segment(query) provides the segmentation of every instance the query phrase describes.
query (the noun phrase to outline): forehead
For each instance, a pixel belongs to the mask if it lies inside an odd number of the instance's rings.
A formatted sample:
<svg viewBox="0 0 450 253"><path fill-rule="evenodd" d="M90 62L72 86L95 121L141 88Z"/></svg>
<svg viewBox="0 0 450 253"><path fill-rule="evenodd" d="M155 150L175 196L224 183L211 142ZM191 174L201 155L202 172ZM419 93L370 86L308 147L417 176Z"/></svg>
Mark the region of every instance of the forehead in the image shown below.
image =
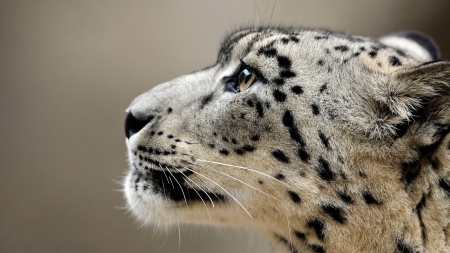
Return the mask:
<svg viewBox="0 0 450 253"><path fill-rule="evenodd" d="M263 42L275 44L274 43L279 42L283 44L287 44L290 42L299 43L301 39L303 44L308 40L316 40L319 45L330 39L339 40L337 41L350 43L368 41L368 38L357 36L353 36L341 33L338 33L325 30L317 30L301 28L251 28L249 29L243 29L235 32L226 37L221 46L219 54L219 59L223 59L234 50L243 50L247 52L251 51L252 47L256 44Z"/></svg>
<svg viewBox="0 0 450 253"><path fill-rule="evenodd" d="M241 59L252 51L266 49L267 55L276 50L283 50L287 55L295 53L300 56L311 58L317 58L321 57L337 59L339 64L347 64L351 60L357 59L357 63L381 72L389 72L393 69L405 65L413 65L415 61L399 49L389 47L379 41L365 37L333 32L325 30L309 29L279 28L255 28L240 30L232 34L225 39L221 46L218 58L219 63L224 64L232 59ZM319 64L323 63L323 59Z"/></svg>

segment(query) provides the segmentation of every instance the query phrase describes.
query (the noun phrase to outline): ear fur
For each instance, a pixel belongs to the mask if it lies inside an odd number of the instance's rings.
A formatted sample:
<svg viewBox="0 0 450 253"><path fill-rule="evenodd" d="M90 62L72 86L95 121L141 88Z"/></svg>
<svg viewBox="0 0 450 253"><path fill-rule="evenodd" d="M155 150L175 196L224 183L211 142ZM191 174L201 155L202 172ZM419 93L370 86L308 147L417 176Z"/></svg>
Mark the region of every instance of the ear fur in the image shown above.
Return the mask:
<svg viewBox="0 0 450 253"><path fill-rule="evenodd" d="M432 60L434 61L440 59L438 48L431 38L425 35L418 32L412 31L402 31L387 35L379 39L379 41L387 45L402 51L407 54L413 57L417 60L425 62Z"/></svg>
<svg viewBox="0 0 450 253"><path fill-rule="evenodd" d="M395 134L395 138L415 150L422 150L420 153L426 149L430 152L439 145L442 140L450 131L450 63L441 61L428 63L414 68L401 70L393 74L394 84L397 85L399 92L387 99L390 107L393 111L404 117L404 121L396 126L397 130Z"/></svg>

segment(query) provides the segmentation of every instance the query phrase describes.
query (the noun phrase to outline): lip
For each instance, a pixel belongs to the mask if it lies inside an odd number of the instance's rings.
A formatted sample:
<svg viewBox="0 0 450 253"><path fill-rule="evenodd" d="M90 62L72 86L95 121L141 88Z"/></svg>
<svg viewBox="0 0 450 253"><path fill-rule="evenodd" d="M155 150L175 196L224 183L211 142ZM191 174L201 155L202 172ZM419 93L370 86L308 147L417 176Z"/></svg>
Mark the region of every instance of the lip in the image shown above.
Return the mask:
<svg viewBox="0 0 450 253"><path fill-rule="evenodd" d="M171 166L169 167L156 161L151 160L148 165L143 168L138 167L136 164L133 164L134 168L133 174L135 177L134 183L136 191L140 186L145 191L154 194L160 195L164 198L176 202L182 202L203 201L207 200L224 202L226 199L225 195L203 190L205 189L195 189L186 185L192 185L192 183L187 183L185 179L195 173L190 169L186 169L180 170L181 166L177 167ZM176 173L171 169L177 168ZM161 168L156 170L153 166Z"/></svg>

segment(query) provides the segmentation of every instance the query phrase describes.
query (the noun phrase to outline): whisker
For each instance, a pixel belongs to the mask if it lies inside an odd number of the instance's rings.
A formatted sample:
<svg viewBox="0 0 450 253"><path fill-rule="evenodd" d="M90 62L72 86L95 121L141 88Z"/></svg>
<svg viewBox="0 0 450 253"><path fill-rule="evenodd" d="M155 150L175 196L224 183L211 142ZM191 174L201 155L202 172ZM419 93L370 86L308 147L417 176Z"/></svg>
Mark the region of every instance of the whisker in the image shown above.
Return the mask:
<svg viewBox="0 0 450 253"><path fill-rule="evenodd" d="M170 186L171 185L174 190L175 190L174 183L173 185L172 181L170 177L167 177L167 176L164 169L160 166L162 165L159 165L159 166L163 172L163 173L166 178L167 182L169 182Z"/></svg>
<svg viewBox="0 0 450 253"><path fill-rule="evenodd" d="M202 166L196 164L190 163L191 164L200 168L207 170L211 170L215 172L223 175L233 179L247 186L264 194L270 197L275 198L275 197L253 186L237 178L222 172L212 168L206 168Z"/></svg>
<svg viewBox="0 0 450 253"><path fill-rule="evenodd" d="M180 253L181 241L181 237L180 226L179 221L177 221L178 231L178 238L179 236L178 241L178 253Z"/></svg>
<svg viewBox="0 0 450 253"><path fill-rule="evenodd" d="M286 216L288 228L289 240L292 245L292 239L291 230L288 217L287 213L286 212ZM291 252L294 253L294 247L291 247Z"/></svg>
<svg viewBox="0 0 450 253"><path fill-rule="evenodd" d="M269 21L269 25L270 25L272 18L275 8L276 4L277 1L275 0L273 6L271 15Z"/></svg>
<svg viewBox="0 0 450 253"><path fill-rule="evenodd" d="M194 181L190 178L185 175L184 174L183 172L175 168L178 171L184 175L182 176L186 176L184 177L189 180L199 188L200 188L200 190L206 194L210 201L212 205L212 207L214 207L214 203L212 199L206 191ZM195 192L195 190L191 185L191 187ZM199 196L201 199L200 195Z"/></svg>
<svg viewBox="0 0 450 253"><path fill-rule="evenodd" d="M166 192L163 177L162 179L162 175L160 175L161 179L161 181L163 189L164 197L166 197Z"/></svg>
<svg viewBox="0 0 450 253"><path fill-rule="evenodd" d="M210 193L212 193L223 205L223 200L222 202L221 198L218 197L216 193L214 193L214 191L208 187L208 185L204 182L206 181L201 180L203 179L194 174L194 177L195 175L197 179L201 181L206 188L207 188ZM183 167L186 169L189 169L185 167ZM207 194L208 196L209 198L209 194ZM199 187L201 188L200 185ZM213 205L214 207L214 204Z"/></svg>
<svg viewBox="0 0 450 253"><path fill-rule="evenodd" d="M194 190L199 197L203 203L203 204L205 207L208 214L210 220L212 220L207 206L206 205L205 201L203 199L196 189L187 181L184 182L187 183L191 188L192 189ZM190 180L190 181L198 186L196 183L189 178L181 171L175 168L177 171L183 175L185 179ZM210 199L211 201L212 203L212 199ZM202 191L204 192L203 188Z"/></svg>
<svg viewBox="0 0 450 253"><path fill-rule="evenodd" d="M237 204L241 206L248 215L252 218L254 218L253 217L243 205L230 193L217 183L216 182L201 174L200 173L193 170L189 168L185 168L187 169L195 173L196 173L201 176L210 181L216 185L228 194Z"/></svg>
<svg viewBox="0 0 450 253"><path fill-rule="evenodd" d="M165 168L173 178L174 180L179 186L181 190L183 197L185 201L186 206L188 206L186 197L184 193L183 189L181 185L172 173L166 166Z"/></svg>
<svg viewBox="0 0 450 253"><path fill-rule="evenodd" d="M195 159L198 161L215 164L218 165L226 166L230 167L237 168L250 171L258 174L262 175L271 179L288 187L290 186L284 182L281 181L272 176L262 172L255 170L251 169L247 167L240 166L228 164L217 162L210 161L198 158Z"/></svg>

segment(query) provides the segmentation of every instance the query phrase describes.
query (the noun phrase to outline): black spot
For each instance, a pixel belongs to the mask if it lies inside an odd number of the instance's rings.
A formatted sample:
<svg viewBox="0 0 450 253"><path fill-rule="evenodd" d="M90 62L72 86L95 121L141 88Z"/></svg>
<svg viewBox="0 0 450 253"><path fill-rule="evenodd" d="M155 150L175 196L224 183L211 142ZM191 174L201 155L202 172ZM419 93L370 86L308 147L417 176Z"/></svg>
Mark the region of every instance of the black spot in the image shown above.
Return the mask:
<svg viewBox="0 0 450 253"><path fill-rule="evenodd" d="M228 155L229 153L230 152L226 149L221 149L219 152L224 155Z"/></svg>
<svg viewBox="0 0 450 253"><path fill-rule="evenodd" d="M320 66L323 66L324 65L324 61L322 60L320 60L316 63Z"/></svg>
<svg viewBox="0 0 450 253"><path fill-rule="evenodd" d="M343 191L339 191L338 194L339 198L345 202L346 203L353 203L353 201L352 197L347 194L347 193Z"/></svg>
<svg viewBox="0 0 450 253"><path fill-rule="evenodd" d="M325 204L321 206L321 210L329 215L336 221L342 224L343 223L347 220L346 219L344 216L343 211L340 207L333 205L329 204Z"/></svg>
<svg viewBox="0 0 450 253"><path fill-rule="evenodd" d="M296 193L292 191L287 191L288 194L292 201L297 204L301 203L301 200L297 193Z"/></svg>
<svg viewBox="0 0 450 253"><path fill-rule="evenodd" d="M253 135L252 137L251 135L251 140L254 141L258 141L260 138L260 136L258 135Z"/></svg>
<svg viewBox="0 0 450 253"><path fill-rule="evenodd" d="M288 44L289 40L288 38L282 38L281 40L284 44Z"/></svg>
<svg viewBox="0 0 450 253"><path fill-rule="evenodd" d="M264 182L262 180L258 180L258 183L262 185Z"/></svg>
<svg viewBox="0 0 450 253"><path fill-rule="evenodd" d="M241 148L243 149L250 152L254 151L256 148L254 146L250 145L246 144L248 145L245 145Z"/></svg>
<svg viewBox="0 0 450 253"><path fill-rule="evenodd" d="M324 146L329 150L331 150L331 147L329 143L329 139L319 130L319 137L321 140Z"/></svg>
<svg viewBox="0 0 450 253"><path fill-rule="evenodd" d="M246 101L248 106L253 107L254 105L253 101L252 100L248 100Z"/></svg>
<svg viewBox="0 0 450 253"><path fill-rule="evenodd" d="M382 203L381 202L375 198L372 194L372 193L367 190L366 190L362 192L364 200L366 203L367 204L374 204L378 205Z"/></svg>
<svg viewBox="0 0 450 253"><path fill-rule="evenodd" d="M229 142L229 139L227 137L223 136L222 139L223 141L228 142Z"/></svg>
<svg viewBox="0 0 450 253"><path fill-rule="evenodd" d="M413 163L406 163L402 164L402 177L405 183L408 185L417 178L420 172L421 172L421 168L420 164L416 162L411 162Z"/></svg>
<svg viewBox="0 0 450 253"><path fill-rule="evenodd" d="M172 144L171 147L173 149L177 148L175 147L177 146Z"/></svg>
<svg viewBox="0 0 450 253"><path fill-rule="evenodd" d="M240 149L235 149L235 152L240 155L244 154L244 151Z"/></svg>
<svg viewBox="0 0 450 253"><path fill-rule="evenodd" d="M213 132L213 136L217 136L217 132Z"/></svg>
<svg viewBox="0 0 450 253"><path fill-rule="evenodd" d="M298 38L294 36L292 36L288 37L292 40L291 41L295 42L293 43L298 43L299 41L299 39Z"/></svg>
<svg viewBox="0 0 450 253"><path fill-rule="evenodd" d="M376 51L372 51L368 53L371 58L375 58L377 56L377 52Z"/></svg>
<svg viewBox="0 0 450 253"><path fill-rule="evenodd" d="M450 183L447 179L441 178L439 181L439 185L449 196L450 194Z"/></svg>
<svg viewBox="0 0 450 253"><path fill-rule="evenodd" d="M353 53L355 54L352 56L357 57L360 55L360 52L355 52L357 53Z"/></svg>
<svg viewBox="0 0 450 253"><path fill-rule="evenodd" d="M313 228L318 238L323 241L325 237L323 230L324 228L324 222L317 218L313 218L315 219L312 219L307 222L307 226L310 228Z"/></svg>
<svg viewBox="0 0 450 253"><path fill-rule="evenodd" d="M412 246L408 245L401 239L398 239L397 237L396 241L397 247L397 251L398 249L399 253L418 253L418 251L414 250L414 248Z"/></svg>
<svg viewBox="0 0 450 253"><path fill-rule="evenodd" d="M289 70L285 70L280 72L280 77L284 78L288 78L295 77L296 75L295 73Z"/></svg>
<svg viewBox="0 0 450 253"><path fill-rule="evenodd" d="M321 39L326 40L330 37L326 36L315 36L314 39L317 40L323 40Z"/></svg>
<svg viewBox="0 0 450 253"><path fill-rule="evenodd" d="M170 134L166 137L168 137L170 139L174 138L174 136Z"/></svg>
<svg viewBox="0 0 450 253"><path fill-rule="evenodd" d="M203 98L201 102L200 109L203 109L204 107L205 106L211 102L212 100L213 94L209 94L211 95L208 95L204 97Z"/></svg>
<svg viewBox="0 0 450 253"><path fill-rule="evenodd" d="M349 50L349 48L347 46L343 45L339 46L337 46L333 48L337 51L345 52Z"/></svg>
<svg viewBox="0 0 450 253"><path fill-rule="evenodd" d="M177 142L181 142L181 140L180 139L176 139L173 141Z"/></svg>
<svg viewBox="0 0 450 253"><path fill-rule="evenodd" d="M277 52L275 48L260 48L258 51L258 55L262 54L266 56L267 57L275 57L277 54Z"/></svg>
<svg viewBox="0 0 450 253"><path fill-rule="evenodd" d="M245 119L245 113L241 113L240 116L241 119Z"/></svg>
<svg viewBox="0 0 450 253"><path fill-rule="evenodd" d="M151 136L155 135L155 131L151 131L150 134Z"/></svg>
<svg viewBox="0 0 450 253"><path fill-rule="evenodd" d="M305 147L305 143L299 131L294 122L294 119L292 114L290 110L286 110L283 116L283 122L284 126L288 128L290 135L290 137L301 145L301 147Z"/></svg>
<svg viewBox="0 0 450 253"><path fill-rule="evenodd" d="M309 155L304 148L300 147L298 150L298 155L303 162L307 162L308 161L310 157Z"/></svg>
<svg viewBox="0 0 450 253"><path fill-rule="evenodd" d="M237 142L236 138L232 137L231 140L233 144L238 144L238 140Z"/></svg>
<svg viewBox="0 0 450 253"><path fill-rule="evenodd" d="M283 243L291 249L289 251L293 253L300 253L291 242L290 242L285 238L279 235L275 234L279 239L281 243L282 242Z"/></svg>
<svg viewBox="0 0 450 253"><path fill-rule="evenodd" d="M163 135L164 133L161 131L157 133L159 135Z"/></svg>
<svg viewBox="0 0 450 253"><path fill-rule="evenodd" d="M280 161L284 163L289 163L289 158L287 157L286 156L281 150L275 150L271 152L272 155Z"/></svg>
<svg viewBox="0 0 450 253"><path fill-rule="evenodd" d="M259 117L263 117L264 115L264 110L262 105L261 102L257 101L256 105L256 109Z"/></svg>
<svg viewBox="0 0 450 253"><path fill-rule="evenodd" d="M277 78L273 79L273 82L277 85L283 85L285 82L285 80L281 78Z"/></svg>
<svg viewBox="0 0 450 253"><path fill-rule="evenodd" d="M325 250L325 248L320 245L314 244L312 244L307 246L310 246L313 251L317 253L323 253L327 252Z"/></svg>
<svg viewBox="0 0 450 253"><path fill-rule="evenodd" d="M326 83L324 84L320 87L319 93L320 92L321 93L327 89L327 83Z"/></svg>
<svg viewBox="0 0 450 253"><path fill-rule="evenodd" d="M318 106L319 105L313 104L311 106L313 114L315 115L319 115L320 114L320 110Z"/></svg>
<svg viewBox="0 0 450 253"><path fill-rule="evenodd" d="M286 99L286 94L278 90L274 90L273 93L274 98L279 102L284 102Z"/></svg>
<svg viewBox="0 0 450 253"><path fill-rule="evenodd" d="M364 172L360 170L357 171L357 172L359 176L363 178L367 178L367 174Z"/></svg>
<svg viewBox="0 0 450 253"><path fill-rule="evenodd" d="M318 161L319 163L317 169L318 169L318 173L321 178L326 181L330 181L335 180L336 176L336 175L331 169L329 166L329 163L321 157L320 156Z"/></svg>
<svg viewBox="0 0 450 253"><path fill-rule="evenodd" d="M303 241L306 240L306 236L305 233L300 232L298 231L294 231L294 235L299 239Z"/></svg>
<svg viewBox="0 0 450 253"><path fill-rule="evenodd" d="M285 177L282 173L278 173L273 177L279 180L281 180L285 179Z"/></svg>
<svg viewBox="0 0 450 253"><path fill-rule="evenodd" d="M296 94L302 94L303 92L303 91L302 87L298 86L293 86L291 89L291 91L295 93Z"/></svg>
<svg viewBox="0 0 450 253"><path fill-rule="evenodd" d="M389 62L391 66L402 66L402 64L400 60L395 56L390 56L389 58Z"/></svg>
<svg viewBox="0 0 450 253"><path fill-rule="evenodd" d="M170 113L174 110L173 109L169 107L168 109L168 113Z"/></svg>
<svg viewBox="0 0 450 253"><path fill-rule="evenodd" d="M287 69L290 69L291 65L291 60L288 58L284 56L279 56L277 57L278 65L281 68Z"/></svg>

